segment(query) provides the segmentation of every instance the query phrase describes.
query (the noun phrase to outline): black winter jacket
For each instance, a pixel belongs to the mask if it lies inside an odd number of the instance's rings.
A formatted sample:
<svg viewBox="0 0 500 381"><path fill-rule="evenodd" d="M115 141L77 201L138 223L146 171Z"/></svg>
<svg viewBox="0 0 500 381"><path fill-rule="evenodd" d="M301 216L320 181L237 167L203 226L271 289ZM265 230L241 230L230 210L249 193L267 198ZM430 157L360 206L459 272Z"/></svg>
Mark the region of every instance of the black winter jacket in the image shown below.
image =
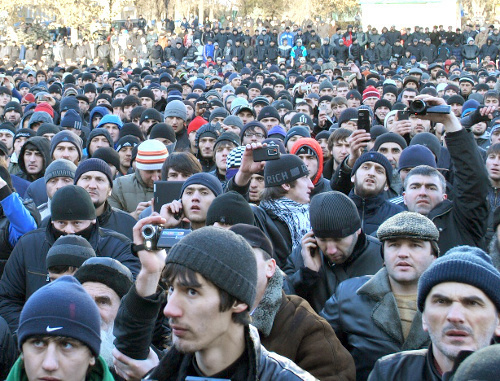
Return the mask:
<svg viewBox="0 0 500 381"><path fill-rule="evenodd" d="M56 239L53 227L50 223L46 228L41 228L25 234L17 243L5 267L3 275L0 281L0 314L8 323L13 332L17 329L20 313L25 302L35 291L48 283L46 263L46 255ZM97 256L111 257L119 261L130 269L134 276L138 273L140 266L139 260L131 254L130 241L124 236L109 230L100 228L96 222L88 240L94 249Z"/></svg>
<svg viewBox="0 0 500 381"><path fill-rule="evenodd" d="M288 276L286 280L285 291L289 294L295 294L307 300L311 305L315 311L319 313L323 308L325 303L335 292L339 284L343 281L347 279L364 275L371 275L376 273L382 267L383 263L380 251L381 244L375 237L367 236L362 232L359 236L358 240L350 257L341 265L331 264L321 251L320 253L323 263L318 273L305 267L301 252L301 247L297 247L288 258L286 265L283 270Z"/></svg>

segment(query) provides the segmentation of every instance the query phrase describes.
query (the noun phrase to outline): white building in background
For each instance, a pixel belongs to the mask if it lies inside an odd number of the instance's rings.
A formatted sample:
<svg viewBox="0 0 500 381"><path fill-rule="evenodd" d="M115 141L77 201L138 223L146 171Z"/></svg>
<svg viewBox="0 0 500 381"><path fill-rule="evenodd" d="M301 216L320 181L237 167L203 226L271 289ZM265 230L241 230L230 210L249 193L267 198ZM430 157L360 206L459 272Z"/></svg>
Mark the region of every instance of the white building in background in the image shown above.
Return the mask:
<svg viewBox="0 0 500 381"><path fill-rule="evenodd" d="M395 24L397 31L404 27L409 27L413 28L415 26L432 28L435 25L443 25L447 31L448 26L452 26L454 30L460 26L460 0L359 0L361 11L361 21L364 30L369 25L377 28L379 33L384 26L389 27Z"/></svg>

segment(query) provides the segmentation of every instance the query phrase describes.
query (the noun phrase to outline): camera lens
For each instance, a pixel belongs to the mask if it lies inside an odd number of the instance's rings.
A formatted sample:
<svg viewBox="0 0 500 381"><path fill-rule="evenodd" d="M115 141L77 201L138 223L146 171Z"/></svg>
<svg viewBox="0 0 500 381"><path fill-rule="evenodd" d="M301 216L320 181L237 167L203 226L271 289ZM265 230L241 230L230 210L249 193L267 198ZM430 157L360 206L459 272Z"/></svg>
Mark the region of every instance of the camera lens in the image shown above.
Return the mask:
<svg viewBox="0 0 500 381"><path fill-rule="evenodd" d="M143 237L146 239L150 239L154 237L156 229L156 227L152 225L145 225L142 230Z"/></svg>
<svg viewBox="0 0 500 381"><path fill-rule="evenodd" d="M410 104L410 108L409 106L411 112L417 114L424 114L427 107L424 101L420 100L415 100Z"/></svg>

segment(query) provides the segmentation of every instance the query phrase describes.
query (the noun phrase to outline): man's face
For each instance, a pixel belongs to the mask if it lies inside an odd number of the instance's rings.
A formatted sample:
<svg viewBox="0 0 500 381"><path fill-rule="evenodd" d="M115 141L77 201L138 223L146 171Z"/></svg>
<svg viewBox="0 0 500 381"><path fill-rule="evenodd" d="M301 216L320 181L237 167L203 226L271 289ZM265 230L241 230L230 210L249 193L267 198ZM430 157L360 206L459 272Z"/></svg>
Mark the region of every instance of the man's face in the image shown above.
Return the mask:
<svg viewBox="0 0 500 381"><path fill-rule="evenodd" d="M15 110L11 110L5 113L5 117L6 121L8 121L16 125L20 122L21 116L22 115Z"/></svg>
<svg viewBox="0 0 500 381"><path fill-rule="evenodd" d="M345 98L349 90L349 88L347 87L337 87L337 96Z"/></svg>
<svg viewBox="0 0 500 381"><path fill-rule="evenodd" d="M347 105L343 104L333 104L331 107L333 114L338 121L339 118L341 113L346 109L347 109Z"/></svg>
<svg viewBox="0 0 500 381"><path fill-rule="evenodd" d="M290 187L285 197L301 204L308 204L310 201L310 195L314 187L309 177L310 176L304 176L296 180L296 183L294 187Z"/></svg>
<svg viewBox="0 0 500 381"><path fill-rule="evenodd" d="M458 103L453 103L449 106L451 106L451 110L453 114L457 117L460 117L462 112L463 105L462 105Z"/></svg>
<svg viewBox="0 0 500 381"><path fill-rule="evenodd" d="M263 176L257 174L253 174L251 177L249 188L249 201L253 203L257 203L259 202L261 197L260 196L265 187L264 178Z"/></svg>
<svg viewBox="0 0 500 381"><path fill-rule="evenodd" d="M248 128L245 132L243 136L242 145L250 144L255 142L261 142L265 139L265 135L261 128Z"/></svg>
<svg viewBox="0 0 500 381"><path fill-rule="evenodd" d="M76 185L80 186L88 192L90 196L95 207L97 208L104 204L111 193L112 188L106 175L99 171L90 171L82 174L78 181Z"/></svg>
<svg viewBox="0 0 500 381"><path fill-rule="evenodd" d="M343 264L351 255L357 242L358 237L361 231L359 230L353 234L343 238L322 238L316 237L316 241L319 248L327 258L329 262L334 264L339 265Z"/></svg>
<svg viewBox="0 0 500 381"><path fill-rule="evenodd" d="M114 321L117 315L118 309L120 305L120 299L117 293L113 289L102 283L89 281L82 284L82 285L85 290L93 299L99 309L101 320L101 329L105 331L114 325Z"/></svg>
<svg viewBox="0 0 500 381"><path fill-rule="evenodd" d="M379 100L378 99L377 97L368 97L370 98L366 98L363 102L363 104L369 106L373 111L375 103Z"/></svg>
<svg viewBox="0 0 500 381"><path fill-rule="evenodd" d="M26 149L24 152L24 161L26 170L29 175L35 175L39 173L43 170L44 159L42 154L38 150L34 149Z"/></svg>
<svg viewBox="0 0 500 381"><path fill-rule="evenodd" d="M403 286L408 285L416 285L421 275L428 267L434 261L435 257L432 253L431 242L417 239L399 238L390 240L384 241L384 263L391 283L399 284Z"/></svg>
<svg viewBox="0 0 500 381"><path fill-rule="evenodd" d="M13 135L9 132L4 132L0 131L0 141L2 141L6 145L8 150L11 151L13 147Z"/></svg>
<svg viewBox="0 0 500 381"><path fill-rule="evenodd" d="M407 188L403 194L405 204L409 211L427 215L434 207L447 198L445 191L443 188L438 176L434 176L412 175L408 180Z"/></svg>
<svg viewBox="0 0 500 381"><path fill-rule="evenodd" d="M213 155L213 150L215 143L216 139L212 137L201 137L199 140L198 144L198 148L200 153L203 158L211 158Z"/></svg>
<svg viewBox="0 0 500 381"><path fill-rule="evenodd" d="M127 169L130 168L131 164L133 147L129 146L128 147L124 147L118 152L120 159L120 165Z"/></svg>
<svg viewBox="0 0 500 381"><path fill-rule="evenodd" d="M71 161L77 165L79 161L79 153L75 145L71 143L67 142L60 142L55 148L53 154L53 160L61 159L65 159Z"/></svg>
<svg viewBox="0 0 500 381"><path fill-rule="evenodd" d="M497 128L495 131L494 129L490 136L491 141L491 145L493 145L497 143L500 143L500 128Z"/></svg>
<svg viewBox="0 0 500 381"><path fill-rule="evenodd" d="M399 161L400 156L402 152L402 149L400 145L396 143L392 142L388 142L383 144L379 147L378 152L384 155L389 161L394 169L397 168Z"/></svg>
<svg viewBox="0 0 500 381"><path fill-rule="evenodd" d="M90 143L89 148L89 153L92 154L98 149L102 147L110 147L110 144L106 137L101 135L93 138Z"/></svg>
<svg viewBox="0 0 500 381"><path fill-rule="evenodd" d="M172 168L169 168L167 173L167 177L166 181L184 181L188 179L192 174L183 173L176 170Z"/></svg>
<svg viewBox="0 0 500 381"><path fill-rule="evenodd" d="M273 127L279 124L279 120L273 117L267 117L269 118L264 118L261 120L259 121L265 126L268 131Z"/></svg>
<svg viewBox="0 0 500 381"><path fill-rule="evenodd" d="M483 135L486 130L487 126L486 122L481 122L474 124L471 128L471 130L474 136L478 137Z"/></svg>
<svg viewBox="0 0 500 381"><path fill-rule="evenodd" d="M341 164L342 162L349 153L349 148L350 146L346 139L342 139L344 140L339 140L333 144L332 153L334 159L337 164Z"/></svg>
<svg viewBox="0 0 500 381"><path fill-rule="evenodd" d="M469 95L472 91L473 86L470 82L464 81L463 81L459 83L461 93L464 95Z"/></svg>
<svg viewBox="0 0 500 381"><path fill-rule="evenodd" d="M488 156L486 162L486 169L487 169L490 180L495 182L500 181L500 153L496 152L491 152Z"/></svg>
<svg viewBox="0 0 500 381"><path fill-rule="evenodd" d="M78 100L79 105L81 113L83 114L87 112L89 109L89 105L86 101L82 100Z"/></svg>
<svg viewBox="0 0 500 381"><path fill-rule="evenodd" d="M169 285L167 304L164 309L164 314L169 320L169 324L172 330L172 342L176 349L184 353L193 353L210 349L218 343L228 341L235 324L232 320L232 315L235 311L235 306L224 312L220 312L220 298L218 289L210 282L196 273L197 284L186 286L177 278ZM245 305L239 304L238 312L242 312L246 308L240 307Z"/></svg>
<svg viewBox="0 0 500 381"><path fill-rule="evenodd" d="M414 115L410 115L409 120L411 123L412 131L411 129L410 136L412 137L422 132L429 132L431 126L431 122L429 120L425 120L421 119Z"/></svg>
<svg viewBox="0 0 500 381"><path fill-rule="evenodd" d="M0 107L4 107L9 101L10 103L11 97L11 96L6 93L2 93L1 95L0 93Z"/></svg>
<svg viewBox="0 0 500 381"><path fill-rule="evenodd" d="M200 223L205 223L208 209L215 197L214 193L208 188L204 186L195 184L186 187L183 193L181 199L184 214L191 222Z"/></svg>
<svg viewBox="0 0 500 381"><path fill-rule="evenodd" d="M496 108L494 109L498 109L499 105L499 99L495 97L487 97L484 101L484 105L487 106L492 106Z"/></svg>
<svg viewBox="0 0 500 381"><path fill-rule="evenodd" d="M403 103L407 106L409 106L409 103L413 101L415 99L416 95L416 93L412 91L404 91L401 98L402 102Z"/></svg>
<svg viewBox="0 0 500 381"><path fill-rule="evenodd" d="M90 227L90 225L95 224L96 220L62 220L58 221L51 221L55 229L65 234L77 234Z"/></svg>
<svg viewBox="0 0 500 381"><path fill-rule="evenodd" d="M312 180L315 177L318 171L318 160L317 156L309 154L300 154L299 157L303 160L307 167L309 171L309 176Z"/></svg>
<svg viewBox="0 0 500 381"><path fill-rule="evenodd" d="M422 317L423 329L428 332L432 342L436 358L445 358L453 362L460 351L476 351L489 345L494 335L500 335L499 314L495 306L486 294L481 290L471 285L455 282L446 282L438 284L431 289L425 301L425 305Z"/></svg>
<svg viewBox="0 0 500 381"><path fill-rule="evenodd" d="M184 127L184 121L183 119L178 117L174 117L170 116L165 118L165 123L169 124L174 130L174 131L176 134L180 132Z"/></svg>
<svg viewBox="0 0 500 381"><path fill-rule="evenodd" d="M151 98L147 97L142 97L140 98L141 102L141 105L146 108L152 108L153 106L153 100Z"/></svg>
<svg viewBox="0 0 500 381"><path fill-rule="evenodd" d="M156 181L160 181L161 179L161 170L139 170L140 175L144 183L145 183L148 188L153 188L155 180Z"/></svg>
<svg viewBox="0 0 500 381"><path fill-rule="evenodd" d="M63 380L85 380L88 369L95 364L95 358L88 347L81 342L75 339L63 337L43 336L45 337L32 337L25 341L22 346L22 352L24 364L24 368L28 380L42 380L46 379Z"/></svg>
<svg viewBox="0 0 500 381"><path fill-rule="evenodd" d="M49 199L53 199L52 198L56 191L65 186L73 184L74 180L70 177L55 177L46 182L46 189L47 195Z"/></svg>
<svg viewBox="0 0 500 381"><path fill-rule="evenodd" d="M375 196L383 192L386 187L387 181L385 168L377 163L368 161L362 164L351 179L352 182L353 180L355 193L359 196L365 198Z"/></svg>
<svg viewBox="0 0 500 381"><path fill-rule="evenodd" d="M390 109L389 108L385 106L381 106L376 109L375 114L379 119L379 120L383 122L384 121L386 116L390 111Z"/></svg>
<svg viewBox="0 0 500 381"><path fill-rule="evenodd" d="M115 143L118 141L119 137L119 133L120 129L119 129L118 125L117 125L113 123L107 123L101 126L101 127L106 129L109 133L114 143Z"/></svg>
<svg viewBox="0 0 500 381"><path fill-rule="evenodd" d="M235 145L231 143L227 143L221 142L223 143L218 144L215 153L215 161L217 168L224 172L226 171L227 167L227 157L230 151L235 148Z"/></svg>

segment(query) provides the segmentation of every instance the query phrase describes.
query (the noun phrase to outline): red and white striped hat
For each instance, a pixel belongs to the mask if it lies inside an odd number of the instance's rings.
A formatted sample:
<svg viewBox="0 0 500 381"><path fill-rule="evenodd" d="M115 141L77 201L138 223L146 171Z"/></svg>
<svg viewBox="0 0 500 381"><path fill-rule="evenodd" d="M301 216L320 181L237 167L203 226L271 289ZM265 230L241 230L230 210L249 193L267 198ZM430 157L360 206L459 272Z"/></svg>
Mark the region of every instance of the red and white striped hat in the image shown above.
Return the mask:
<svg viewBox="0 0 500 381"><path fill-rule="evenodd" d="M158 140L154 139L150 139L145 141L138 146L138 152L136 158L136 168L143 170L157 170L161 169L164 162L168 156L168 152L166 147L163 143Z"/></svg>

